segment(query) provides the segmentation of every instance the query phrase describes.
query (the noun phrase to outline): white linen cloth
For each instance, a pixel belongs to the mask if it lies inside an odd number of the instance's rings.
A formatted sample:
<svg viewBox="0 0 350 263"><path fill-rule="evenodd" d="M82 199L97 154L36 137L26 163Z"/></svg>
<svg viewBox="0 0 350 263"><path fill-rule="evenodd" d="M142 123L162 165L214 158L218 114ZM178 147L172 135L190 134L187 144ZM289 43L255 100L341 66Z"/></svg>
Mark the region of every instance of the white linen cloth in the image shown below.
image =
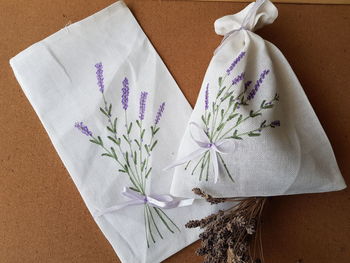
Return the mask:
<svg viewBox="0 0 350 263"><path fill-rule="evenodd" d="M205 217L216 209L205 202L196 200L193 206L191 200L177 200L168 195L172 178L173 171L162 172L163 164L174 161L178 146L191 112L190 106L158 55L129 10L123 2L118 2L79 22L72 24L47 38L33 45L11 59L10 63L17 79L44 126L54 146L65 165L90 212L122 262L159 262L198 239L199 231L185 229L184 225L189 219Z"/></svg>
<svg viewBox="0 0 350 263"><path fill-rule="evenodd" d="M168 169L176 166L175 173L171 188L171 194L183 197L193 197L192 188L199 187L216 196L229 197L270 196L333 191L342 189L346 187L337 165L331 146L296 76L281 52L274 45L258 36L253 31L274 21L278 14L276 7L268 0L259 0L250 4L239 13L222 17L215 22L215 32L225 37L215 52L206 72L198 99L179 149L177 161L171 164Z"/></svg>

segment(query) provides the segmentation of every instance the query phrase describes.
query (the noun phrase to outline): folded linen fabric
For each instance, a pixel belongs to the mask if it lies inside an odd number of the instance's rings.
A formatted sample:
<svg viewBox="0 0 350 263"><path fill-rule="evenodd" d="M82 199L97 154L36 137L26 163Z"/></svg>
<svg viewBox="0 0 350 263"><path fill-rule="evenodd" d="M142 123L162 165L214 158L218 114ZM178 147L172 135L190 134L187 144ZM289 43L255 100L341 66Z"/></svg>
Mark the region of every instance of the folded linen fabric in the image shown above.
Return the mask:
<svg viewBox="0 0 350 263"><path fill-rule="evenodd" d="M197 239L198 232L183 228L188 219L205 216L215 210L203 201L183 200L174 198L168 194L172 179L172 172L162 172L163 164L173 161L181 138L192 110L188 103L158 55L127 7L123 2L118 2L92 16L69 26L30 47L11 59L10 63L17 79L48 133L53 144L96 222L111 244L122 262L159 262L178 251Z"/></svg>
<svg viewBox="0 0 350 263"><path fill-rule="evenodd" d="M199 96L178 152L178 159L167 168L176 167L171 192L174 196L193 197L192 188L199 187L217 196L228 197L268 196L333 191L346 188L339 170L330 144L297 78L283 55L274 45L258 36L253 31L274 21L278 14L276 7L268 0L259 0L250 4L239 13L222 17L215 22L215 33L225 36L222 42L216 50L205 75Z"/></svg>

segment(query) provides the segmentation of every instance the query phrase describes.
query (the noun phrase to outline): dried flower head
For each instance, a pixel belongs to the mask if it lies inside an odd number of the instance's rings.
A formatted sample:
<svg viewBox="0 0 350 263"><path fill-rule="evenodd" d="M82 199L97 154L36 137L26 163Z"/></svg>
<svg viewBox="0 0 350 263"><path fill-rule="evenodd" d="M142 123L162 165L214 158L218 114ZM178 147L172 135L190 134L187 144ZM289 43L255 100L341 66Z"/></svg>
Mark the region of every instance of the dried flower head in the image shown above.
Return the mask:
<svg viewBox="0 0 350 263"><path fill-rule="evenodd" d="M266 198L247 198L243 199L229 198L215 198L205 193L200 188L195 188L192 192L203 197L210 202L217 199L227 201L234 201L241 200L235 206L225 211L221 210L200 220L192 220L186 224L186 227L191 228L199 227L205 230L198 236L201 240L201 247L197 250L197 254L204 257L204 263L220 262L231 263L261 263L262 261L254 256L251 252L256 249L255 244L255 240L257 240L257 232L260 233L256 229L260 227L261 214ZM260 243L260 252L262 251Z"/></svg>

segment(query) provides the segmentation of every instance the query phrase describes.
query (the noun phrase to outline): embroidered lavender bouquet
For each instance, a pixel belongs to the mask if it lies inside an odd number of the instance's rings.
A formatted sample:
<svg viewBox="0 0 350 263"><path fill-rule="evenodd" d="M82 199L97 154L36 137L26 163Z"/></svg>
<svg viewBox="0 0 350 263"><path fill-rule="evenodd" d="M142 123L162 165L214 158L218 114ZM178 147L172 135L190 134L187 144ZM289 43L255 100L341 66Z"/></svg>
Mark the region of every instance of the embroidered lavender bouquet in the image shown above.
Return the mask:
<svg viewBox="0 0 350 263"><path fill-rule="evenodd" d="M244 57L247 52L242 52L233 61L226 71L224 75L219 77L215 88L210 88L210 83L207 83L205 90L204 107L204 112L201 116L201 123L191 122L192 127L189 129L197 128L199 135L197 139L190 129L193 140L202 148L191 153L175 163L175 166L186 162L185 170L191 169L191 175L198 174L199 181L205 178L208 182L210 166L214 167L214 183L218 181L220 163L225 173L232 182L235 182L224 160L223 155L235 149L235 145L229 142L229 140L242 140L248 137L259 137L265 128L274 128L280 126L280 120L269 121L264 119L254 127L247 130L239 130L242 124L257 117L263 116L264 111L273 108L280 98L277 92L272 98L264 99L260 99L260 106L255 109L251 108L250 103L263 85L264 80L270 73L269 69L263 70L252 86L252 80L246 80L244 71L232 77L236 66ZM248 108L250 110L240 111L241 107ZM214 91L212 95L210 91Z"/></svg>
<svg viewBox="0 0 350 263"><path fill-rule="evenodd" d="M131 199L130 201L107 208L97 212L95 216L101 216L107 213L115 212L132 205L143 205L145 230L148 248L151 242L156 243L156 235L163 239L159 224L162 224L166 229L172 233L180 230L170 217L164 212L162 208L166 209L188 205L192 204L192 200L174 200L170 195L147 195L147 179L152 176L152 165L151 154L158 145L157 134L160 130L159 123L165 110L165 102L161 103L155 116L153 124L149 127L144 124L145 115L147 114L147 103L148 93L144 91L140 92L138 116L129 116L128 108L134 106L129 104L129 93L133 91L129 89L129 79L125 77L122 82L121 97L121 106L124 112L124 116L115 117L113 113L113 107L112 103L108 102L105 96L104 89L103 64L98 62L95 66L99 90L103 99L103 104L99 109L104 119L108 133L105 139L94 133L82 122L76 122L75 127L88 137L90 142L97 145L102 151L100 156L105 157L116 163L118 176L127 176L130 181L130 186L125 187L122 194ZM119 122L123 122L122 124L118 126Z"/></svg>

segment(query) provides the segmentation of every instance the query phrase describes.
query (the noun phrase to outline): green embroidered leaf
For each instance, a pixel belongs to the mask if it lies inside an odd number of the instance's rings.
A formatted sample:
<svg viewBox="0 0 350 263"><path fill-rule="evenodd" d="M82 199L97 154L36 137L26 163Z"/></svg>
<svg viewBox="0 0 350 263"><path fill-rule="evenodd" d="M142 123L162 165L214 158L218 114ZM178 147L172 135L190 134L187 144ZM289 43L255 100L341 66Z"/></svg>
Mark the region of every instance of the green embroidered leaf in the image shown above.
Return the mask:
<svg viewBox="0 0 350 263"><path fill-rule="evenodd" d="M139 120L136 120L136 122L139 128L141 128L141 124Z"/></svg>
<svg viewBox="0 0 350 263"><path fill-rule="evenodd" d="M221 119L223 119L224 115L224 111L225 113L224 109L221 109Z"/></svg>
<svg viewBox="0 0 350 263"><path fill-rule="evenodd" d="M266 100L263 100L260 106L261 108L265 108L264 107Z"/></svg>
<svg viewBox="0 0 350 263"><path fill-rule="evenodd" d="M116 154L115 150L112 146L111 149L113 156L117 161L118 159L118 158Z"/></svg>
<svg viewBox="0 0 350 263"><path fill-rule="evenodd" d="M236 127L239 123L240 125L241 120L242 121L243 116L241 113L236 123Z"/></svg>
<svg viewBox="0 0 350 263"><path fill-rule="evenodd" d="M203 116L202 114L201 119L206 126L206 121L204 115Z"/></svg>
<svg viewBox="0 0 350 263"><path fill-rule="evenodd" d="M209 124L210 119L211 115L211 112L209 112L207 119L207 123Z"/></svg>
<svg viewBox="0 0 350 263"><path fill-rule="evenodd" d="M141 192L139 190L133 187L129 187L129 189L134 190L132 191Z"/></svg>
<svg viewBox="0 0 350 263"><path fill-rule="evenodd" d="M132 127L132 123L131 121L127 130L127 134L129 135L131 131Z"/></svg>
<svg viewBox="0 0 350 263"><path fill-rule="evenodd" d="M114 130L108 126L107 125L107 129L112 133L114 133Z"/></svg>
<svg viewBox="0 0 350 263"><path fill-rule="evenodd" d="M252 110L251 110L249 115L251 115L249 116L253 118L263 114L256 112L255 112Z"/></svg>
<svg viewBox="0 0 350 263"><path fill-rule="evenodd" d="M231 137L231 138L236 139L242 140L242 138L241 137L237 135L238 131L239 130L235 130L232 136Z"/></svg>
<svg viewBox="0 0 350 263"><path fill-rule="evenodd" d="M118 145L118 143L115 138L114 138L110 136L106 137L113 142Z"/></svg>
<svg viewBox="0 0 350 263"><path fill-rule="evenodd" d="M126 173L126 171L122 169L120 169L117 171L124 173Z"/></svg>
<svg viewBox="0 0 350 263"><path fill-rule="evenodd" d="M231 107L234 102L235 98L234 100L234 96L231 96L229 102L229 107Z"/></svg>
<svg viewBox="0 0 350 263"><path fill-rule="evenodd" d="M273 108L274 105L272 104L268 105L265 105L263 109L266 109Z"/></svg>
<svg viewBox="0 0 350 263"><path fill-rule="evenodd" d="M150 149L150 151L152 151L156 145L158 141L156 140L152 145Z"/></svg>
<svg viewBox="0 0 350 263"><path fill-rule="evenodd" d="M137 164L137 153L138 152L134 151L134 152L133 158L134 164Z"/></svg>
<svg viewBox="0 0 350 263"><path fill-rule="evenodd" d="M108 113L102 108L100 106L100 110L105 116L109 117Z"/></svg>
<svg viewBox="0 0 350 263"><path fill-rule="evenodd" d="M129 170L128 167L125 163L124 168L124 169L128 174Z"/></svg>
<svg viewBox="0 0 350 263"><path fill-rule="evenodd" d="M138 140L134 139L134 140L138 146L140 150L140 142L139 144Z"/></svg>
<svg viewBox="0 0 350 263"><path fill-rule="evenodd" d="M227 119L227 121L229 121L233 119L234 118L240 114L237 113L236 113L229 115L229 117Z"/></svg>
<svg viewBox="0 0 350 263"><path fill-rule="evenodd" d="M94 139L90 139L89 141L96 144L100 145L100 143Z"/></svg>
<svg viewBox="0 0 350 263"><path fill-rule="evenodd" d="M146 163L146 161L143 161L141 165L141 171L143 171Z"/></svg>
<svg viewBox="0 0 350 263"><path fill-rule="evenodd" d="M159 127L154 130L154 135L158 132L160 128Z"/></svg>
<svg viewBox="0 0 350 263"><path fill-rule="evenodd" d="M147 144L144 145L144 146L148 154L150 153L149 148Z"/></svg>
<svg viewBox="0 0 350 263"><path fill-rule="evenodd" d="M125 141L129 144L130 143L128 138L124 135L121 137L123 137Z"/></svg>
<svg viewBox="0 0 350 263"><path fill-rule="evenodd" d="M233 111L236 111L237 107L238 109L239 104L237 101L234 106Z"/></svg>
<svg viewBox="0 0 350 263"><path fill-rule="evenodd" d="M103 142L100 136L97 137L98 140L100 145L103 146Z"/></svg>
<svg viewBox="0 0 350 263"><path fill-rule="evenodd" d="M149 169L146 174L145 177L145 178L149 178L148 177L152 169L152 167L150 168Z"/></svg>
<svg viewBox="0 0 350 263"><path fill-rule="evenodd" d="M224 87L220 89L217 95L217 97L218 99L226 88L226 86L224 86Z"/></svg>
<svg viewBox="0 0 350 263"><path fill-rule="evenodd" d="M218 131L222 129L224 127L225 123L222 123L218 126L217 131Z"/></svg>
<svg viewBox="0 0 350 263"><path fill-rule="evenodd" d="M141 133L141 138L143 138L144 137L145 129L143 129Z"/></svg>
<svg viewBox="0 0 350 263"><path fill-rule="evenodd" d="M117 121L117 117L114 119L113 126L114 131L116 131Z"/></svg>
<svg viewBox="0 0 350 263"><path fill-rule="evenodd" d="M108 115L111 116L112 104L110 104L109 107L108 111Z"/></svg>
<svg viewBox="0 0 350 263"><path fill-rule="evenodd" d="M265 123L266 125L266 120L265 120L261 123L260 128L262 128L266 127Z"/></svg>
<svg viewBox="0 0 350 263"><path fill-rule="evenodd" d="M105 156L113 158L114 157L110 154L106 153L102 153L101 156Z"/></svg>
<svg viewBox="0 0 350 263"><path fill-rule="evenodd" d="M248 136L253 137L260 136L260 133L249 132L248 135Z"/></svg>
<svg viewBox="0 0 350 263"><path fill-rule="evenodd" d="M221 100L222 102L226 100L228 98L234 93L232 92L230 92L224 96Z"/></svg>
<svg viewBox="0 0 350 263"><path fill-rule="evenodd" d="M125 156L126 160L128 166L130 166L129 159L129 153L127 152L125 152Z"/></svg>
<svg viewBox="0 0 350 263"><path fill-rule="evenodd" d="M221 87L222 83L222 77L219 77L218 80L219 87Z"/></svg>

